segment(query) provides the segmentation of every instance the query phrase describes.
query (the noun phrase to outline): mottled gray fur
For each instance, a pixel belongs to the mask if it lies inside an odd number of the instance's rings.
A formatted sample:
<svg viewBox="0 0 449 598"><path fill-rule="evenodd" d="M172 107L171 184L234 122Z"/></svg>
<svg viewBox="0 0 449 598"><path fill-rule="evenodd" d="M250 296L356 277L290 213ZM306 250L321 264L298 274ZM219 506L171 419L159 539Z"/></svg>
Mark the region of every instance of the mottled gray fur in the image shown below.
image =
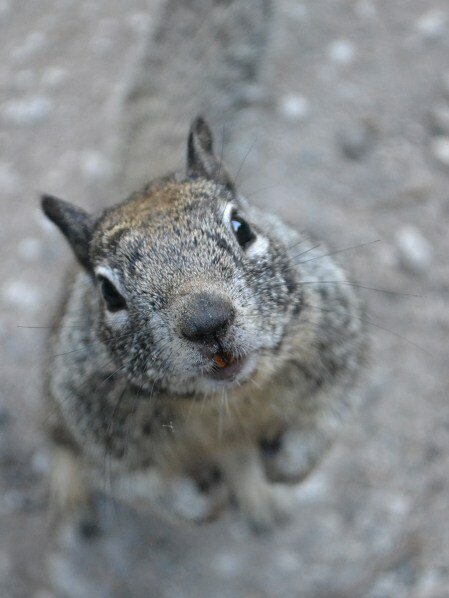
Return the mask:
<svg viewBox="0 0 449 598"><path fill-rule="evenodd" d="M350 410L356 376L363 361L365 345L359 303L339 266L320 248L276 218L253 207L238 192L213 150L211 130L203 119L196 119L190 130L186 171L157 179L121 203L94 216L53 197L43 198L44 211L66 236L78 258L51 343L47 396L49 433L57 446L52 489L63 505L87 501L93 481L104 480L105 461L118 489L128 485L150 500L170 506L170 484L179 479L202 481L218 471L231 494L254 527L265 528L285 515L284 498L275 482L295 482L303 478L321 458ZM191 315L193 297L212 296L233 308L225 330L207 339L192 340L182 333ZM238 240L231 221L236 214L249 225L254 237L246 247ZM216 355L230 356L240 365L233 376L217 377ZM200 519L209 516L214 507L209 504L192 516Z"/></svg>

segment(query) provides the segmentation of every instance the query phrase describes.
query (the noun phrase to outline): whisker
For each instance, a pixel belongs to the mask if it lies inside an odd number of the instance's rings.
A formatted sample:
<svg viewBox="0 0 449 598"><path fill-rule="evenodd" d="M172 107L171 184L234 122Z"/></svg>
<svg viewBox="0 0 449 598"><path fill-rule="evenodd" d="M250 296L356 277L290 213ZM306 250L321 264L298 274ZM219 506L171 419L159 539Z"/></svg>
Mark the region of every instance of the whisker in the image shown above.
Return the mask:
<svg viewBox="0 0 449 598"><path fill-rule="evenodd" d="M384 326L380 324L375 323L368 319L345 312L339 312L340 314L357 320L389 333L415 347L428 355L432 355L431 352L426 349L417 343L395 331ZM320 306L309 304L310 306L323 312L335 313L335 310L328 308L324 308Z"/></svg>
<svg viewBox="0 0 449 598"><path fill-rule="evenodd" d="M300 281L299 285L314 284L340 284L352 286L358 288L369 290L382 293L419 298L423 296L422 295L409 292L403 292L394 290L377 288L365 285L365 284L354 281L340 280L328 281L324 281L319 280L315 281Z"/></svg>
<svg viewBox="0 0 449 598"><path fill-rule="evenodd" d="M301 256L306 254L321 246L322 244L323 243L319 242L306 250L300 253L295 255L294 258L296 259ZM291 249L299 245L303 242L303 240L289 247L288 249Z"/></svg>
<svg viewBox="0 0 449 598"><path fill-rule="evenodd" d="M243 167L250 153L255 146L257 141L256 137L245 154L237 171L235 175L233 181L235 186L237 183L237 181Z"/></svg>
<svg viewBox="0 0 449 598"><path fill-rule="evenodd" d="M381 242L380 238L375 240L371 241L353 246L348 247L333 251L328 253L313 257L303 261L297 262L300 264L306 263L312 261L326 257L335 255L344 252L351 250L368 246ZM295 256L298 257L300 256Z"/></svg>
<svg viewBox="0 0 449 598"><path fill-rule="evenodd" d="M86 325L83 322L82 324L76 325L64 325L42 326L31 326L17 325L17 328L28 329L48 329L55 330L63 328L82 328Z"/></svg>

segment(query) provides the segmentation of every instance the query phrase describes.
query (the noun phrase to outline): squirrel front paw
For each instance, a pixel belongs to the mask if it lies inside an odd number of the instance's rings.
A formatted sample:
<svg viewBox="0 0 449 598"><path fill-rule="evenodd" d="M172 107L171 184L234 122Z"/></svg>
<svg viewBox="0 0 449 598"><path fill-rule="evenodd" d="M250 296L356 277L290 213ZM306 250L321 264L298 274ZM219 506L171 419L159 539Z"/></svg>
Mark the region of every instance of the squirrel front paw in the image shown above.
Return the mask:
<svg viewBox="0 0 449 598"><path fill-rule="evenodd" d="M329 445L329 441L327 437L318 433L312 433L299 430L288 430L278 437L269 441L264 441L260 443L262 459L268 479L273 482L288 484L296 484L304 479L320 460Z"/></svg>
<svg viewBox="0 0 449 598"><path fill-rule="evenodd" d="M234 451L230 451L222 456L221 465L226 483L238 508L248 522L250 527L257 532L264 532L272 530L276 525L288 520L291 510L291 502L287 488L272 484L267 480L257 447L251 446Z"/></svg>
<svg viewBox="0 0 449 598"><path fill-rule="evenodd" d="M292 511L292 502L287 488L276 485L266 483L262 485L254 485L252 488L246 487L244 492L236 493L236 498L240 512L242 513L252 530L257 533L264 533L269 532L290 519Z"/></svg>
<svg viewBox="0 0 449 598"><path fill-rule="evenodd" d="M201 523L215 519L229 502L229 495L223 484L207 489L201 489L196 479L186 475L175 475L167 476L158 470L143 471L121 477L115 484L115 494L126 501L142 501L149 505L162 517L176 521L187 521L193 523Z"/></svg>

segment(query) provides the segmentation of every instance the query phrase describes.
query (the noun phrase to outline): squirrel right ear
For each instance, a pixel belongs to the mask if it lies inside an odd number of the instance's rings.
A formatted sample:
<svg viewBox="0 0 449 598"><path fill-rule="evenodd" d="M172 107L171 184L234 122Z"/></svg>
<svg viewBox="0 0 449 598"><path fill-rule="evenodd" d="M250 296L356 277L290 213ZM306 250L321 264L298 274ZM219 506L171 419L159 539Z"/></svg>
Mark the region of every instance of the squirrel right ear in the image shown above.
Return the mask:
<svg viewBox="0 0 449 598"><path fill-rule="evenodd" d="M191 126L188 138L187 159L187 176L194 178L203 178L217 182L225 186L230 190L234 190L234 185L224 165L220 159L215 156L213 149L213 136L210 128L204 118L197 116Z"/></svg>
<svg viewBox="0 0 449 598"><path fill-rule="evenodd" d="M94 218L84 210L70 203L52 196L44 195L41 199L41 203L43 211L48 218L58 227L67 239L81 265L88 271L91 269L89 258L89 244L92 236L94 225Z"/></svg>

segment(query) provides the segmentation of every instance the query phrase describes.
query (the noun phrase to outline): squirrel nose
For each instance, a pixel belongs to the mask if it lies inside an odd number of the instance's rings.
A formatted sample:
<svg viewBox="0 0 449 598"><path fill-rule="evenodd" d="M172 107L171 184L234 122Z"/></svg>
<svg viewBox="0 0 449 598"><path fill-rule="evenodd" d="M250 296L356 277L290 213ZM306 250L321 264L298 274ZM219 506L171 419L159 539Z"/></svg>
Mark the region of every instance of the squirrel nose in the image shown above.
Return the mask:
<svg viewBox="0 0 449 598"><path fill-rule="evenodd" d="M235 315L235 311L230 301L226 299L210 293L202 293L192 295L185 305L181 326L181 331L184 337L192 341L204 341L224 333L234 320Z"/></svg>

